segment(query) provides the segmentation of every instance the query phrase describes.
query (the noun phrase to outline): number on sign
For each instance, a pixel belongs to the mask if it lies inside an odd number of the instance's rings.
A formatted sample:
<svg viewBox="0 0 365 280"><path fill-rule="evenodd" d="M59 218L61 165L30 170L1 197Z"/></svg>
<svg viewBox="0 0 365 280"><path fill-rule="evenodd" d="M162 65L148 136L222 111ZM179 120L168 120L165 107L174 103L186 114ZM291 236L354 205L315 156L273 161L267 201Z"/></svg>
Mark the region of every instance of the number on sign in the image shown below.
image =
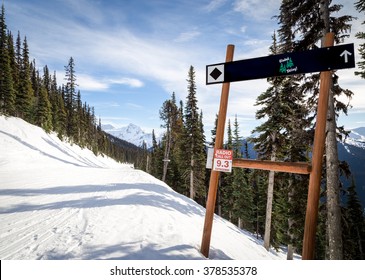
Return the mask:
<svg viewBox="0 0 365 280"><path fill-rule="evenodd" d="M225 160L218 160L216 161L217 165L218 168L222 167L227 168L229 167L229 161Z"/></svg>
<svg viewBox="0 0 365 280"><path fill-rule="evenodd" d="M217 160L217 167L220 168L220 167L227 168L229 167L229 163L231 163L227 160Z"/></svg>

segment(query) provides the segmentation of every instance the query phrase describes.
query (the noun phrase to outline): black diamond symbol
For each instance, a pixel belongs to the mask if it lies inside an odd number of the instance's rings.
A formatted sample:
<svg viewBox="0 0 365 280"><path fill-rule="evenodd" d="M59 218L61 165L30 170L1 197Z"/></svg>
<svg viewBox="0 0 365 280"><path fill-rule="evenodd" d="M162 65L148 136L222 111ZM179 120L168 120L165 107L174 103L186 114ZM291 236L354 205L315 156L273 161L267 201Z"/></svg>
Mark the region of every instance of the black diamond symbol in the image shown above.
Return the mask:
<svg viewBox="0 0 365 280"><path fill-rule="evenodd" d="M216 80L221 76L222 72L217 68L215 68L210 74L210 76L214 78Z"/></svg>

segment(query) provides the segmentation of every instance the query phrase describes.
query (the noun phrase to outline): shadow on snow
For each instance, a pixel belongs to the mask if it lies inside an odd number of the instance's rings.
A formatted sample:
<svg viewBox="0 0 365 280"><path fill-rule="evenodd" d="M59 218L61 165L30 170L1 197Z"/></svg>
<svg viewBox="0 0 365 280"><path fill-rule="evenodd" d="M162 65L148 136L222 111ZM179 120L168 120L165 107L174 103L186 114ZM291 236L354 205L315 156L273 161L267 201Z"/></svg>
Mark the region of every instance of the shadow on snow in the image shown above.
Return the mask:
<svg viewBox="0 0 365 280"><path fill-rule="evenodd" d="M122 205L142 205L160 208L171 211L177 211L189 215L204 215L203 208L185 196L174 193L166 187L154 184L115 184L105 186L95 185L73 186L64 186L41 189L8 189L0 190L0 196L16 196L27 197L23 200L28 202L30 198L41 195L60 195L90 193L91 196L73 200L63 200L61 196L59 201L41 204L33 204L25 202L8 208L4 208L0 209L0 214L5 214L21 212L27 212L47 210L52 210L70 208L95 208ZM116 192L121 191L120 198L107 198L108 192ZM123 191L136 189L133 194L124 194Z"/></svg>

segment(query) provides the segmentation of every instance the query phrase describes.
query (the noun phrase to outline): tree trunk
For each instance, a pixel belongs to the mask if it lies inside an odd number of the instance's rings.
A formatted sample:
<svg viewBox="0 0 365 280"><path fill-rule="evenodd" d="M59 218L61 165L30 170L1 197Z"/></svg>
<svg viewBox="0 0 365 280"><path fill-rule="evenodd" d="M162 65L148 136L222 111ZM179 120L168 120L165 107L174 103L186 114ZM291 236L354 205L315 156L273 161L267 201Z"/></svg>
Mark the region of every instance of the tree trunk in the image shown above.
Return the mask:
<svg viewBox="0 0 365 280"><path fill-rule="evenodd" d="M339 177L339 166L336 133L336 124L334 108L334 100L332 90L329 97L329 104L327 121L326 154L326 166L327 176L326 180L327 184L327 223L328 245L328 257L330 260L343 259L342 231L341 220L340 198L339 194L340 190Z"/></svg>
<svg viewBox="0 0 365 280"><path fill-rule="evenodd" d="M269 178L267 196L266 215L265 224L264 243L264 248L268 251L269 251L270 245L271 223L272 209L273 196L274 178L275 171L270 171L269 174Z"/></svg>
<svg viewBox="0 0 365 280"><path fill-rule="evenodd" d="M287 260L293 260L293 256L295 249L295 248L292 243L295 237L291 230L293 226L294 222L294 220L290 215L288 218L288 231L287 233L289 237L288 251L287 254ZM290 206L288 207L292 207L293 199L295 192L295 187L293 186L293 182L291 178L290 177L289 182L288 201Z"/></svg>
<svg viewBox="0 0 365 280"><path fill-rule="evenodd" d="M243 229L243 223L241 218L238 218L238 224L237 224L240 229Z"/></svg>
<svg viewBox="0 0 365 280"><path fill-rule="evenodd" d="M335 115L333 89L329 93L328 110L326 128L327 133L326 138L326 172L327 194L327 222L328 250L327 255L329 259L343 259L342 231L341 220L340 198L339 195L340 190L339 179L339 167L336 132L336 117ZM329 8L330 0L321 0L320 5L320 9L324 25L323 34L323 39L325 34L330 31L330 25ZM323 47L324 38L321 42ZM333 81L331 87L333 87Z"/></svg>
<svg viewBox="0 0 365 280"><path fill-rule="evenodd" d="M146 172L149 173L150 173L150 158L149 154L147 154L146 163Z"/></svg>
<svg viewBox="0 0 365 280"><path fill-rule="evenodd" d="M163 172L162 181L165 182L166 180L167 171L168 167L170 150L171 146L171 141L172 137L171 136L170 123L171 121L169 117L169 123L167 126L166 139L166 143L164 155L163 164Z"/></svg>
<svg viewBox="0 0 365 280"><path fill-rule="evenodd" d="M195 193L194 184L193 180L194 182L194 169L193 171L194 164L194 160L192 157L191 161L190 178L190 198L193 199L195 198Z"/></svg>
<svg viewBox="0 0 365 280"><path fill-rule="evenodd" d="M292 244L288 244L287 251L288 249L287 256L287 260L293 260L294 250L294 248Z"/></svg>
<svg viewBox="0 0 365 280"><path fill-rule="evenodd" d="M190 198L193 199L195 198L194 178L194 153L193 155L194 149L194 142L192 142L191 151L191 158L190 175Z"/></svg>
<svg viewBox="0 0 365 280"><path fill-rule="evenodd" d="M274 178L275 172L270 170L269 175L268 188L267 195L266 216L265 223L264 244L264 248L268 251L269 251L270 245L271 225L272 208L273 198ZM273 147L271 158L271 162L276 160L276 150L277 150L275 142L276 140L276 132L275 132L270 136L272 137Z"/></svg>

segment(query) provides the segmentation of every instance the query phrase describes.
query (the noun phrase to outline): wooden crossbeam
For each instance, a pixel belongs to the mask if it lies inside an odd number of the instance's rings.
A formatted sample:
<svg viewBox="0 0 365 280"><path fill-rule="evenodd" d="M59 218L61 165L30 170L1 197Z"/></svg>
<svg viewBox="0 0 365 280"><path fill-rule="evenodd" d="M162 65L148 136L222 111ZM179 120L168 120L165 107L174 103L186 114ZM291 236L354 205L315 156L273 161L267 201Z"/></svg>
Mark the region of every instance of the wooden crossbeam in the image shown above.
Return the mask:
<svg viewBox="0 0 365 280"><path fill-rule="evenodd" d="M266 161L262 160L244 159L233 159L232 166L235 167L266 170L281 172L284 172L300 174L310 174L312 168L310 163L304 162L288 162Z"/></svg>

